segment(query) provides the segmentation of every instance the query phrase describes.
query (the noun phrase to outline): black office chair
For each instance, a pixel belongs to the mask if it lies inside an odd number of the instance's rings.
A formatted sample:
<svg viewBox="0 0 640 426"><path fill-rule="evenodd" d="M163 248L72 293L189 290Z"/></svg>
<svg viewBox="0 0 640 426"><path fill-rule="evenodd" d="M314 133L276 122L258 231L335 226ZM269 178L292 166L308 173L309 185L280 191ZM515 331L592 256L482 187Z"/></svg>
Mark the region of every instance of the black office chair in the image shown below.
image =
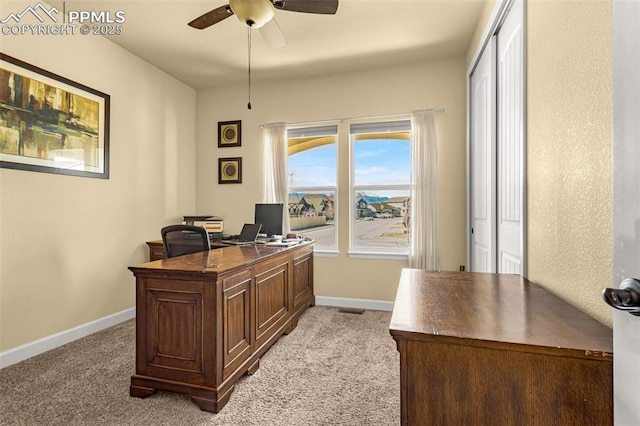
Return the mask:
<svg viewBox="0 0 640 426"><path fill-rule="evenodd" d="M167 258L169 258L202 251L207 251L211 249L209 237L205 228L199 226L185 225L172 225L162 228L161 233L164 247Z"/></svg>

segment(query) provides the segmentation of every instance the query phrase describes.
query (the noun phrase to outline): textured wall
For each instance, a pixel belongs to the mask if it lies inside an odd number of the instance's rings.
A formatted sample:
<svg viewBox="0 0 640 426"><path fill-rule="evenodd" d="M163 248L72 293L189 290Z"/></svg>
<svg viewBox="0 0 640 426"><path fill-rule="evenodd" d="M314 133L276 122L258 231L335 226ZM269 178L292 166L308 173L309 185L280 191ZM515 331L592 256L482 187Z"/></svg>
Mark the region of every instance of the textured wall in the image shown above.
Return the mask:
<svg viewBox="0 0 640 426"><path fill-rule="evenodd" d="M528 246L529 278L544 286L606 324L612 324L610 309L601 301L600 291L611 283L612 271L611 119L611 1L550 1L532 0L527 3L527 68L528 220Z"/></svg>

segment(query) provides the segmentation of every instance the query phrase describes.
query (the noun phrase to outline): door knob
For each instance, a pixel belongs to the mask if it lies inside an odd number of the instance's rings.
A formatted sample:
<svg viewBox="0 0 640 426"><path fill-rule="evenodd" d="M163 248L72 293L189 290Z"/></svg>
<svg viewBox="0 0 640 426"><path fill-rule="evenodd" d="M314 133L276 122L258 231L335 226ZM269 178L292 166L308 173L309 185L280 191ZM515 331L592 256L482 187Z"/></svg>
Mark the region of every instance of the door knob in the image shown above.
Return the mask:
<svg viewBox="0 0 640 426"><path fill-rule="evenodd" d="M605 302L614 308L628 312L633 315L640 316L640 280L631 278L625 278L620 284L618 289L610 288L605 288L602 293L602 296Z"/></svg>

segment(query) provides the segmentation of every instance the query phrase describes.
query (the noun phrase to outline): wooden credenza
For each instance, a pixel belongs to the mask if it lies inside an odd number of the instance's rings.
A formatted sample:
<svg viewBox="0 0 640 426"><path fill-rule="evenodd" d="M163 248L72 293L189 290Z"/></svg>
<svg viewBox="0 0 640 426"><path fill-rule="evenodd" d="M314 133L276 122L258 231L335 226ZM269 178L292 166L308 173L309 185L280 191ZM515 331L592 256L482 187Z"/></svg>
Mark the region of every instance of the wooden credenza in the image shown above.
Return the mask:
<svg viewBox="0 0 640 426"><path fill-rule="evenodd" d="M613 353L612 330L535 284L518 275L446 272L439 273L413 269L403 269L389 331L396 341L400 356L402 425L442 425L447 424L490 425L611 425L613 416Z"/></svg>
<svg viewBox="0 0 640 426"><path fill-rule="evenodd" d="M202 410L217 412L227 403L236 381L243 375L257 370L260 358L283 334L292 331L302 313L316 302L313 293L313 242L305 242L292 247L282 248L263 245L233 246L156 261L130 267L136 278L136 373L131 377L130 396L145 398L158 390L187 393Z"/></svg>
<svg viewBox="0 0 640 426"><path fill-rule="evenodd" d="M156 240L152 241L145 242L149 248L149 255L150 261L165 259L166 255L164 247L162 240Z"/></svg>

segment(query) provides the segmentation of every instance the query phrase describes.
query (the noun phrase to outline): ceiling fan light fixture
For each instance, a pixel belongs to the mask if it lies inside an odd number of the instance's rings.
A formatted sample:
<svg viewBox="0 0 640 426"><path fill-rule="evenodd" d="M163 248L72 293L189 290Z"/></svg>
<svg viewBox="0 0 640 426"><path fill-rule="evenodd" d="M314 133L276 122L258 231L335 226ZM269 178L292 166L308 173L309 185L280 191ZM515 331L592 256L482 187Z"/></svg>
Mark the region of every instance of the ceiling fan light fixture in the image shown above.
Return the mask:
<svg viewBox="0 0 640 426"><path fill-rule="evenodd" d="M229 0L229 5L234 13L241 22L252 28L259 28L261 27L272 19L274 15L274 10L272 4L269 0Z"/></svg>

